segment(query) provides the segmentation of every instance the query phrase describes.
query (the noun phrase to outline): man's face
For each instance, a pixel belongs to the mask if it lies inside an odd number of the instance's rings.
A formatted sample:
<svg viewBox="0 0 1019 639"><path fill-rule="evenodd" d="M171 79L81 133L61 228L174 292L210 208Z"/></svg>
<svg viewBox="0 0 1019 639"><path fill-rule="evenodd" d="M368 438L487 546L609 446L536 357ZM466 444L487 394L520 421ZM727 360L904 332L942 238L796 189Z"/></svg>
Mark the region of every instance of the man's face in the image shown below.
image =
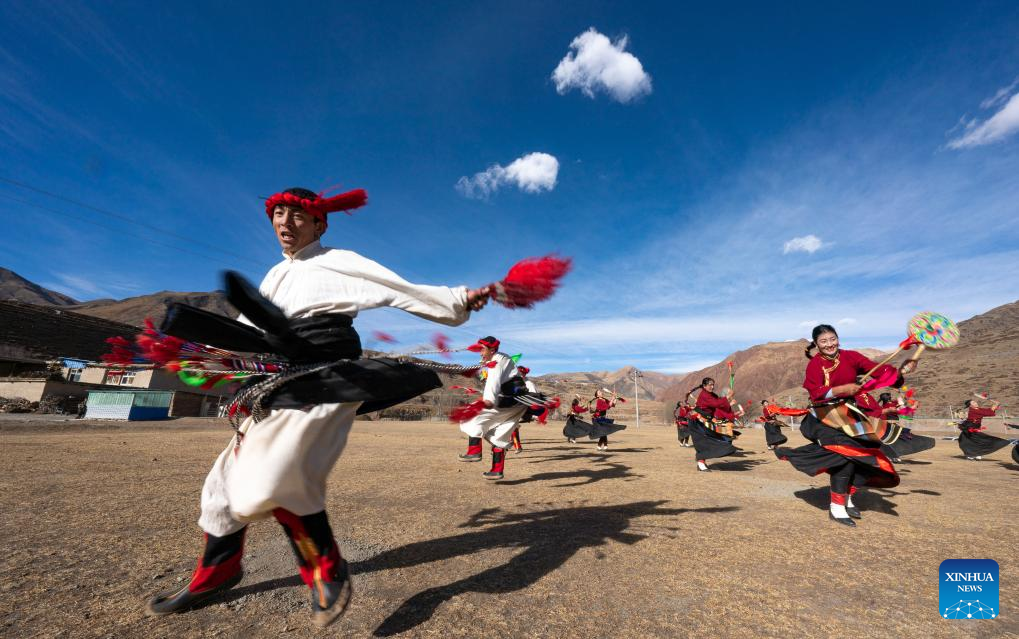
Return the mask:
<svg viewBox="0 0 1019 639"><path fill-rule="evenodd" d="M324 229L323 223L300 208L282 205L277 205L273 212L273 227L279 242L285 253L292 255L319 238Z"/></svg>
<svg viewBox="0 0 1019 639"><path fill-rule="evenodd" d="M481 358L483 362L487 362L491 361L497 351L493 348L487 346L483 346L481 353Z"/></svg>

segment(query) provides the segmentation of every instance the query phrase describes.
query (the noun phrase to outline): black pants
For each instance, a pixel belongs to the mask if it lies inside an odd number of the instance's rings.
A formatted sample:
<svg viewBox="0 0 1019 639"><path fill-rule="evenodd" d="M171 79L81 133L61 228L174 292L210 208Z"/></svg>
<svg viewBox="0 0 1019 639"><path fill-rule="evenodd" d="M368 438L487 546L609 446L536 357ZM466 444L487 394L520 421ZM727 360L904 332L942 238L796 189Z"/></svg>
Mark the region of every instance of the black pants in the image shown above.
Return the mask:
<svg viewBox="0 0 1019 639"><path fill-rule="evenodd" d="M831 492L839 494L845 494L849 492L850 485L858 488L866 484L866 477L857 473L855 465L851 462L847 461L840 469L830 474L830 480Z"/></svg>

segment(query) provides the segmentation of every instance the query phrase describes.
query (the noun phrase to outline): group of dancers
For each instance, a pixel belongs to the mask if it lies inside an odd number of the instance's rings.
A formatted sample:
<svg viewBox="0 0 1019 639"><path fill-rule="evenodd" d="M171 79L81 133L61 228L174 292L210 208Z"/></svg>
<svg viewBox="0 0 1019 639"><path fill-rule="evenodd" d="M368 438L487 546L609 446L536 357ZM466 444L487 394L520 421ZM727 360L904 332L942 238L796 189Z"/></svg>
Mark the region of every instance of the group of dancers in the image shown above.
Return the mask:
<svg viewBox="0 0 1019 639"><path fill-rule="evenodd" d="M803 417L799 429L808 444L795 448L782 447L788 440L774 405L762 400L762 418L767 446L781 460L789 461L797 470L811 476L827 473L830 477L829 518L840 525L855 527L862 514L852 498L864 486L892 488L901 481L893 465L902 458L934 447L936 439L916 434L898 424L901 405L886 391L875 401L860 376L887 380L889 386L898 388L904 384L904 376L916 369L917 356L909 357L897 368L884 364L877 364L858 352L840 348L837 331L831 326L824 324L815 327L805 354L808 360L803 385L809 394L810 408L788 412ZM676 405L675 418L680 446L695 448L698 471L708 472L707 460L739 454L734 443L740 432L732 427L738 417L731 387L723 398L714 393L715 379L706 378ZM967 459L974 460L1017 442L992 436L983 432L982 419L996 414L999 404L995 402L988 408L981 407L977 399L966 401L967 417L960 425L959 445ZM1019 448L1013 447L1012 458L1019 464Z"/></svg>
<svg viewBox="0 0 1019 639"><path fill-rule="evenodd" d="M227 274L227 298L243 315L234 321L182 304L172 305L160 330L150 327L136 342L145 361L190 374L210 374L209 383L248 379L231 406L230 418L236 432L208 473L200 496L202 545L196 567L182 588L151 598L146 611L153 616L190 610L238 584L243 576L242 559L247 526L258 520L276 518L290 542L300 576L309 589L313 622L326 626L344 612L352 596L349 569L334 538L325 507L327 477L344 450L355 417L403 402L442 385L436 373L443 365L398 357L364 357L353 320L361 310L392 306L441 324L460 325L491 300L509 307L528 307L552 294L569 263L549 257L518 263L502 281L478 289L412 284L386 268L351 251L324 247L319 240L328 228L328 213L363 207L368 197L361 189L331 197L292 187L265 200L265 212L283 252L283 260L270 270L257 289L235 274ZM894 374L896 384L916 366L913 359L892 372L854 351L841 350L835 329L825 324L814 328L804 383L813 405L799 427L809 444L787 449L781 425L767 409L764 416L769 448L807 475L830 474L830 518L850 527L862 515L851 498L861 486L893 487L900 481L889 458L909 453L900 445L927 446L920 436L898 440L886 454L881 443L825 425L825 414L848 405L868 416L880 416L884 409L864 391L856 376L868 370ZM468 443L462 462L481 462L483 440L491 445L492 467L482 474L493 481L504 477L507 447L522 451L519 424L535 417L543 421L554 404L527 379L528 370L501 351L499 339L487 335L468 348L480 354L480 364L458 370L483 377L481 396L460 422ZM716 395L714 380L706 377L679 408L680 445L694 447L698 471L710 472L707 461L735 454L733 422L741 412L731 394ZM601 389L589 400L573 399L563 433L571 442L586 436L606 451L609 435L626 427L607 416L622 398ZM973 460L1006 445L981 432L981 420L995 411L972 402L959 443ZM127 364L141 360L126 340L114 341L114 360ZM233 356L236 352L261 354L254 361Z"/></svg>

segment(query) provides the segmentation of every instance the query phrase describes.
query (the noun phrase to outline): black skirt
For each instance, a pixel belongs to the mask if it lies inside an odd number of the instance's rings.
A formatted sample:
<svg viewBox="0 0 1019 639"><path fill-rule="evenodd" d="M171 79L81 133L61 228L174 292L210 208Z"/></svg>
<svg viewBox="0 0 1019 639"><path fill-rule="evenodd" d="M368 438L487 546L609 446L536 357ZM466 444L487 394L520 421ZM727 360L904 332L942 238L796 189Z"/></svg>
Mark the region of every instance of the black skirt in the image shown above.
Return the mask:
<svg viewBox="0 0 1019 639"><path fill-rule="evenodd" d="M708 428L698 419L689 419L688 426L695 449L697 460L704 460L725 457L737 453L738 449L734 446L731 438Z"/></svg>
<svg viewBox="0 0 1019 639"><path fill-rule="evenodd" d="M766 442L768 446L777 446L786 443L789 439L781 432L781 424L773 420L764 421L764 427L766 438Z"/></svg>
<svg viewBox="0 0 1019 639"><path fill-rule="evenodd" d="M910 429L904 428L900 436L896 442L890 445L886 445L882 444L881 451L887 456L894 458L898 458L917 453L934 448L936 441L934 438L914 434Z"/></svg>
<svg viewBox="0 0 1019 639"><path fill-rule="evenodd" d="M573 415L569 415L563 430L564 437L571 439L576 439L590 435L592 427L592 425L584 421Z"/></svg>
<svg viewBox="0 0 1019 639"><path fill-rule="evenodd" d="M959 446L965 456L972 457L989 455L1009 445L1011 441L989 435L982 432L970 432L966 429L977 426L968 422L963 422L960 426Z"/></svg>
<svg viewBox="0 0 1019 639"><path fill-rule="evenodd" d="M1012 451L1012 458L1014 462L1014 463L1019 464L1019 445L1014 445Z"/></svg>
<svg viewBox="0 0 1019 639"><path fill-rule="evenodd" d="M898 486L900 479L892 464L880 450L880 443L851 437L840 430L824 425L812 415L807 414L800 425L800 433L812 443L796 448L776 448L774 452L779 459L789 461L798 470L810 476L834 472L844 467L846 463L853 463L857 474L864 477L868 486L886 488Z"/></svg>
<svg viewBox="0 0 1019 639"><path fill-rule="evenodd" d="M611 419L602 417L593 419L591 431L588 435L590 439L598 439L605 437L619 431L626 429L626 425L616 423Z"/></svg>

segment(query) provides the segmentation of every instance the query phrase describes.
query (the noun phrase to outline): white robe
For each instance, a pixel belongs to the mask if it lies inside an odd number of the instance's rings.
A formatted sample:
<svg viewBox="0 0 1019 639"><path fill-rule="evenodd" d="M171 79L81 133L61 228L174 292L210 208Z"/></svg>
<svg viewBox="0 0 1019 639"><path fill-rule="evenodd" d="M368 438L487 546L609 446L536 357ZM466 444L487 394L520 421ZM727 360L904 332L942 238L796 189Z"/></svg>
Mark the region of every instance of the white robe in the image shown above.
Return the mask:
<svg viewBox="0 0 1019 639"><path fill-rule="evenodd" d="M210 535L223 536L238 531L246 522L267 517L274 508L283 508L301 517L324 510L326 478L342 452L360 403L315 405L307 410L275 409L259 423L248 417L239 428L244 435L239 448L235 439L224 449L206 478L202 493L199 526ZM443 324L460 325L469 318L466 287L452 288L411 284L381 265L350 251L325 248L316 241L272 268L260 284L260 292L283 310L289 318L302 318L329 313L344 313L354 318L360 310L391 306Z"/></svg>
<svg viewBox="0 0 1019 639"><path fill-rule="evenodd" d="M508 447L512 441L512 435L518 426L519 421L528 408L520 403L507 408L500 408L496 406L501 385L517 374L516 366L511 358L500 352L493 356L496 366L488 370L487 377L482 399L493 404L493 408L485 408L475 417L461 425L460 430L470 437L483 437L495 447L504 448Z"/></svg>

